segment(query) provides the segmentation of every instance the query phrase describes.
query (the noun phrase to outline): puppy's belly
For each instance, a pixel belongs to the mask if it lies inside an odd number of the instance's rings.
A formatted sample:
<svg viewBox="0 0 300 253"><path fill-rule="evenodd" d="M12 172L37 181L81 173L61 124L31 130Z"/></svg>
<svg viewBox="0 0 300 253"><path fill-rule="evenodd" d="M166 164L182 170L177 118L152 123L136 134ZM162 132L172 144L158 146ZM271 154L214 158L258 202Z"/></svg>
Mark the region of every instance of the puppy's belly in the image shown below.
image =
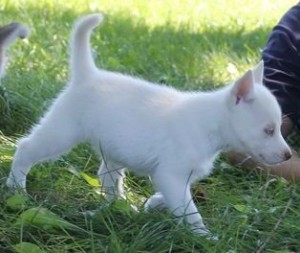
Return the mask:
<svg viewBox="0 0 300 253"><path fill-rule="evenodd" d="M112 149L114 150L100 150L100 156L101 156L103 160L108 160L113 162L119 166L117 167L124 168L125 168L139 175L151 175L153 172L159 165L159 159L155 156L150 154L146 155L142 155L137 152L123 152L117 148Z"/></svg>
<svg viewBox="0 0 300 253"><path fill-rule="evenodd" d="M147 175L152 175L155 170L159 167L159 161L156 159L155 158L151 159L150 158L146 159L139 159L137 156L137 158L133 160L133 159L130 160L126 159L126 158L121 161L117 161L129 170L137 174L138 175L144 176Z"/></svg>

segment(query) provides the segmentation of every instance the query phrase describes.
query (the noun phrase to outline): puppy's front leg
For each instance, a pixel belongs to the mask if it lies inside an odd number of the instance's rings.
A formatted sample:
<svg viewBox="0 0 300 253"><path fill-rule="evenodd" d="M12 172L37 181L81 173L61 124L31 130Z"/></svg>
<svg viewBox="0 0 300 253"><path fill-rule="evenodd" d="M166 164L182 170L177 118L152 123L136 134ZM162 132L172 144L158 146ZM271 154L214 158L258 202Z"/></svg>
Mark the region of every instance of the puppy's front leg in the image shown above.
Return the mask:
<svg viewBox="0 0 300 253"><path fill-rule="evenodd" d="M181 220L185 220L191 227L194 232L204 235L209 235L210 233L206 228L204 224L201 216L196 207L194 201L193 203L192 196L190 190L190 185L189 178L180 178L177 174L173 173L165 173L158 169L157 174L152 178L158 190L160 191L164 198L166 206L172 211L177 218Z"/></svg>
<svg viewBox="0 0 300 253"><path fill-rule="evenodd" d="M157 192L149 198L147 200L144 205L145 212L146 211L148 211L152 209L158 209L163 210L167 208L164 196L159 192Z"/></svg>

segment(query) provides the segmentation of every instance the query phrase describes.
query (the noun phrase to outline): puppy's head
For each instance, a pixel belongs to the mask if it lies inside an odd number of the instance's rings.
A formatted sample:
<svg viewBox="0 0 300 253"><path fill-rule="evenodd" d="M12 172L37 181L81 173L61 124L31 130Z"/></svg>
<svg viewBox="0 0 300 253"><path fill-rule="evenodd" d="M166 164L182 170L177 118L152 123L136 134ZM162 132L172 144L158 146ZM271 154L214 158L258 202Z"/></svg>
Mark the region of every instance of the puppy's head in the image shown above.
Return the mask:
<svg viewBox="0 0 300 253"><path fill-rule="evenodd" d="M244 74L240 79L235 82L230 91L229 108L229 123L233 133L232 148L246 153L255 158L255 159L267 164L274 164L283 162L291 157L291 151L281 134L280 130L282 121L281 110L276 99L270 91L262 84L263 80L263 62L261 61L258 65Z"/></svg>

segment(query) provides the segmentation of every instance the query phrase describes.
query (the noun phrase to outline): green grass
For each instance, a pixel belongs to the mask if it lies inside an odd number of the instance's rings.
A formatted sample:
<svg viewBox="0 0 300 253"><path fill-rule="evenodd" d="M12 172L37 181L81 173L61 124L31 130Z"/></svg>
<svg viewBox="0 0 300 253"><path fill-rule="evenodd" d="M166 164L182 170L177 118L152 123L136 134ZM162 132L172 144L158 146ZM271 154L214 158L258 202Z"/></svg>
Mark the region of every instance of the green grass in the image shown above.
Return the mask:
<svg viewBox="0 0 300 253"><path fill-rule="evenodd" d="M143 203L153 192L149 179L129 175L126 181L128 202L117 201L110 206L99 193L99 187L91 186L92 181L86 175L94 177L99 165L98 159L88 146L81 145L55 163L44 163L34 167L28 178L28 188L29 196L15 195L9 192L5 186L5 179L8 174L18 137L29 131L30 127L48 107L52 99L66 83L68 76L68 41L71 27L77 17L89 12L104 12L106 19L101 28L95 30L92 40L98 66L108 69L133 74L152 81L171 85L183 90L204 89L213 89L227 84L256 63L270 31L284 12L292 5L294 1L234 1L186 1L156 0L152 1L134 0L97 1L5 0L0 3L0 25L16 20L26 23L31 27L32 35L26 43L19 41L9 49L10 61L6 77L2 80L0 98L0 201L0 252L33 252L33 244L39 248L36 252L129 252L184 252L300 252L300 189L299 184L289 183L280 178L263 177L255 172L232 167L221 157L216 163L216 171L208 178L198 183L195 188L202 186L210 198L205 201L195 199L207 225L219 237L219 241L213 242L192 234L187 228L176 224L169 213L136 213L131 209L130 203L142 210ZM98 209L95 218L86 217L82 213ZM29 250L15 248L30 242Z"/></svg>

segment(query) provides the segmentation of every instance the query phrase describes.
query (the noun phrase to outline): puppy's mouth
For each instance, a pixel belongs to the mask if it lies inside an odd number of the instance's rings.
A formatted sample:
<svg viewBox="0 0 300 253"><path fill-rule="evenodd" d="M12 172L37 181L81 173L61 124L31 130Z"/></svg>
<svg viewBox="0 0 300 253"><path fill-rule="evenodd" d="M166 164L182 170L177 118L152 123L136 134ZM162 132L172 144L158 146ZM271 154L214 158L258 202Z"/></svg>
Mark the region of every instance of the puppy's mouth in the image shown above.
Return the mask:
<svg viewBox="0 0 300 253"><path fill-rule="evenodd" d="M285 161L287 160L279 157L276 157L276 159L271 159L271 160L266 158L263 154L258 154L258 156L254 155L253 157L256 159L260 162L266 165L274 165L282 163Z"/></svg>

